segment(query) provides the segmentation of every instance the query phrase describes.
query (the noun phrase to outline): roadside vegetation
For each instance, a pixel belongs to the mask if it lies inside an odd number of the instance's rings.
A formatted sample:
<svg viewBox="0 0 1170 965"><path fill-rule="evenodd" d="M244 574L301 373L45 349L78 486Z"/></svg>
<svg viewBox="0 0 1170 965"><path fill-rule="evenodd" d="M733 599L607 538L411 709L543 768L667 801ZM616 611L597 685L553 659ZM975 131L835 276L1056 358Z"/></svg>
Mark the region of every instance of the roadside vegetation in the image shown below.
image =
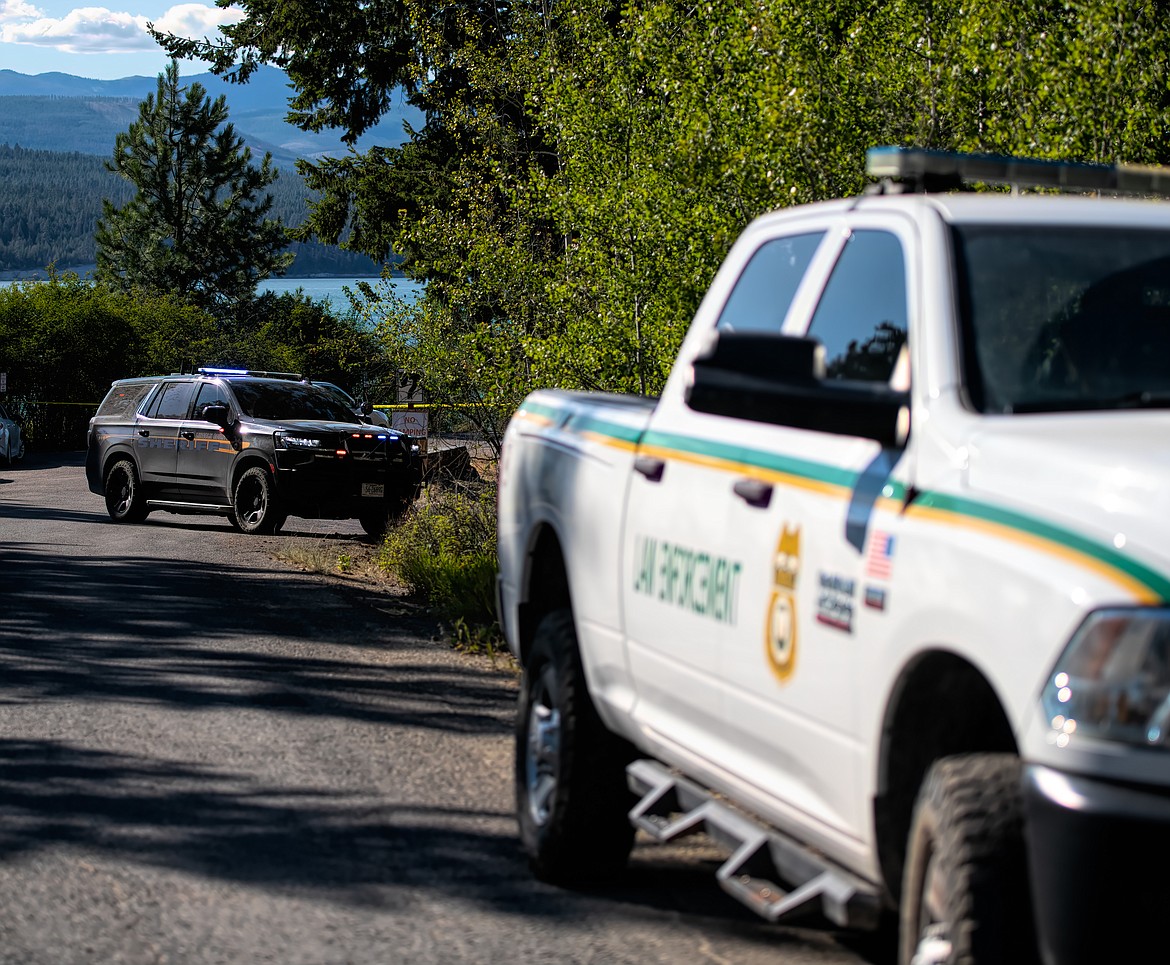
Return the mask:
<svg viewBox="0 0 1170 965"><path fill-rule="evenodd" d="M495 489L492 483L451 482L441 479L431 483L401 522L389 533L381 549L379 563L394 574L410 590L425 599L450 626L456 646L493 655L504 646L495 618L496 536Z"/></svg>

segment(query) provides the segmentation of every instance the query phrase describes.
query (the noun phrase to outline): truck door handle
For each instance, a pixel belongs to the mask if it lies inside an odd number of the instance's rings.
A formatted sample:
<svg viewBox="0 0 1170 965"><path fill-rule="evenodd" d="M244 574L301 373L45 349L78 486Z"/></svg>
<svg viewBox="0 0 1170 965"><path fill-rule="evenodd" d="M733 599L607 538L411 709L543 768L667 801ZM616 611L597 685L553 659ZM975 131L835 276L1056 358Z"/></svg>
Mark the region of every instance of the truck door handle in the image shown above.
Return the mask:
<svg viewBox="0 0 1170 965"><path fill-rule="evenodd" d="M195 431L183 431L181 434L184 439L190 440L194 440L195 436Z"/></svg>
<svg viewBox="0 0 1170 965"><path fill-rule="evenodd" d="M759 508L765 508L769 506L773 490L773 485L754 479L746 478L737 481L733 487L734 493L750 505Z"/></svg>
<svg viewBox="0 0 1170 965"><path fill-rule="evenodd" d="M665 467L665 461L656 457L640 456L636 456L634 463L635 470L643 475L651 482L660 482L663 476Z"/></svg>
<svg viewBox="0 0 1170 965"><path fill-rule="evenodd" d="M150 434L149 430L143 429L139 429L138 434L142 437L148 437Z"/></svg>

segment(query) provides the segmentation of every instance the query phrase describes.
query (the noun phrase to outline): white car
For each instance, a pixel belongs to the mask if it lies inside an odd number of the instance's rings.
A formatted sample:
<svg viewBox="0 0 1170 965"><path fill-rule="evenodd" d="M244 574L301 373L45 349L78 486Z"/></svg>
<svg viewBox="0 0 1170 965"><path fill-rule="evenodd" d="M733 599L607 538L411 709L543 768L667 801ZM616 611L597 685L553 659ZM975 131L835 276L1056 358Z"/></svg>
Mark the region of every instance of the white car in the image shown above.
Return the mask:
<svg viewBox="0 0 1170 965"><path fill-rule="evenodd" d="M367 403L360 403L349 393L334 383L318 381L314 383L332 393L340 399L363 420L375 425L387 427L391 425L391 420L387 414Z"/></svg>
<svg viewBox="0 0 1170 965"><path fill-rule="evenodd" d="M23 457L25 449L20 426L11 416L10 412L0 403L0 458L5 466L10 466Z"/></svg>

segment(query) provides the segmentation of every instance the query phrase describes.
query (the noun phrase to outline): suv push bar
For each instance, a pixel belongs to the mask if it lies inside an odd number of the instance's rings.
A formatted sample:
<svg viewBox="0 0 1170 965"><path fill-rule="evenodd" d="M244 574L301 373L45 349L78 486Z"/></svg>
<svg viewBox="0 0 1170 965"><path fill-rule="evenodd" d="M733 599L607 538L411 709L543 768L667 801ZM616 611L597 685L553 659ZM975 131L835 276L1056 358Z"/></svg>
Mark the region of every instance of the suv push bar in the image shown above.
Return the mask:
<svg viewBox="0 0 1170 965"><path fill-rule="evenodd" d="M870 177L895 181L905 190L919 192L952 190L972 181L1017 186L1145 195L1170 196L1170 167L1147 166L1128 164L1102 164L1047 160L1012 156L958 153L893 146L874 147L867 151L866 170Z"/></svg>

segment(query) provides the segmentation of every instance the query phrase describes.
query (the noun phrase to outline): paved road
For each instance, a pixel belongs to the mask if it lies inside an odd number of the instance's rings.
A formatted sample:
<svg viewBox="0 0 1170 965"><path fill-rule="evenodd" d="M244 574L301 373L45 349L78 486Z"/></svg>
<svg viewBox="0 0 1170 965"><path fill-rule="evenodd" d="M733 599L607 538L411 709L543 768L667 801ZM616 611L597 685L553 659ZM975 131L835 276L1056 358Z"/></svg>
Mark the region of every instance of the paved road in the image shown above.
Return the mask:
<svg viewBox="0 0 1170 965"><path fill-rule="evenodd" d="M517 848L511 809L511 725L516 681L505 668L451 650L423 611L380 587L294 571L273 556L283 548L340 555L363 543L357 524L292 521L279 537L245 537L218 519L154 514L141 526L114 526L85 485L80 455L32 456L16 469L0 469L0 963L314 963L821 963L843 965L878 960L872 951L825 930L769 927L723 896L710 877L711 857L700 845L666 849L641 845L621 886L594 894L558 890L533 881Z"/></svg>

